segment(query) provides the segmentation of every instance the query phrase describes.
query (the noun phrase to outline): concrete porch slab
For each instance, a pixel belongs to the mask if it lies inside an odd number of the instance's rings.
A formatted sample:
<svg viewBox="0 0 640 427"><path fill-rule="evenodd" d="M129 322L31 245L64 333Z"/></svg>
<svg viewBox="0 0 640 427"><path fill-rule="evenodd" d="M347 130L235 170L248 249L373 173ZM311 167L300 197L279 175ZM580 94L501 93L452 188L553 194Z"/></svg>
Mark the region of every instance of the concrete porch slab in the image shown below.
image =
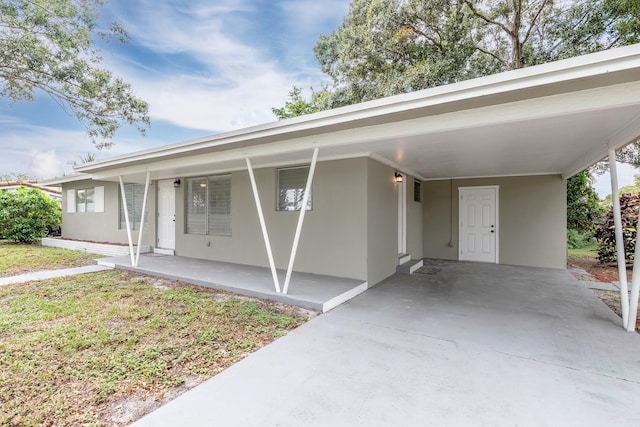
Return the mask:
<svg viewBox="0 0 640 427"><path fill-rule="evenodd" d="M326 312L365 291L368 287L368 283L358 280L313 274L293 272L288 295L275 292L271 271L267 268L206 260L176 256L168 256L157 254L141 255L138 267L132 267L129 256L97 259L96 262L100 265L129 270L176 280L207 287L224 290L248 296L276 301L316 311ZM282 287L287 271L278 270L278 276Z"/></svg>

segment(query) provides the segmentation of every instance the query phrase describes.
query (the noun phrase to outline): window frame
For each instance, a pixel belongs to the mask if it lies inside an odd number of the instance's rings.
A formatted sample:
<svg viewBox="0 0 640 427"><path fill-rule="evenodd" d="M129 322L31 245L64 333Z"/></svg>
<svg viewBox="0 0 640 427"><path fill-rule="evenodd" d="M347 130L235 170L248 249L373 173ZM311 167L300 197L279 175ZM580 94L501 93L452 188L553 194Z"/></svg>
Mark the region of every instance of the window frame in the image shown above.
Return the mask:
<svg viewBox="0 0 640 427"><path fill-rule="evenodd" d="M96 213L96 194L95 187L87 187L85 188L75 189L75 213ZM83 201L80 201L81 193L85 194ZM88 194L89 191L91 191L91 199L89 199ZM91 201L91 204L88 202ZM81 209L81 205L83 208ZM91 207L91 209L88 208Z"/></svg>
<svg viewBox="0 0 640 427"><path fill-rule="evenodd" d="M230 237L232 236L231 188L232 178L232 174L224 174L222 175L199 176L197 177L185 178L184 205L184 233L190 235L200 235ZM203 211L202 213L194 212L190 213L189 209L193 204L193 187L196 185L204 190L204 199L200 201L202 205L197 207ZM212 191L214 191L216 181L226 181L226 188L215 192L216 197L214 199ZM195 215L202 215L203 219L202 224L190 223L190 217ZM216 230L214 215L221 215L226 216L221 223L218 223L219 230ZM216 210L214 207L219 200L222 204L221 209ZM226 192L226 197L218 198L219 195L225 195Z"/></svg>
<svg viewBox="0 0 640 427"><path fill-rule="evenodd" d="M301 165L299 166L285 167L276 169L276 211L281 212L299 212L301 209L299 205L295 205L291 208L284 207L281 203L281 173L289 171L305 169L307 171L304 178L304 184L300 187L286 189L288 190L301 191L301 196L299 200L292 203L301 204L309 174L310 170L310 165ZM305 210L309 211L313 211L313 184L310 189L310 193Z"/></svg>

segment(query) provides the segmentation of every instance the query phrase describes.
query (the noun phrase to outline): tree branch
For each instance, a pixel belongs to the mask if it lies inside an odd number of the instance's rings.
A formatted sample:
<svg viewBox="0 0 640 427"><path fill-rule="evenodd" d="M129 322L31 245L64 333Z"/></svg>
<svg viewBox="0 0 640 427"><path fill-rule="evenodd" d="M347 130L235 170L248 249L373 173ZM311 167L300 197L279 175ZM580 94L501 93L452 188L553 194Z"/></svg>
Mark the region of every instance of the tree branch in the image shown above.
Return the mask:
<svg viewBox="0 0 640 427"><path fill-rule="evenodd" d="M469 8L473 14L487 23L498 26L499 27L512 37L517 37L517 35L513 33L512 29L510 29L502 23L498 21L489 18L477 9L475 7L470 0L464 0L464 2Z"/></svg>

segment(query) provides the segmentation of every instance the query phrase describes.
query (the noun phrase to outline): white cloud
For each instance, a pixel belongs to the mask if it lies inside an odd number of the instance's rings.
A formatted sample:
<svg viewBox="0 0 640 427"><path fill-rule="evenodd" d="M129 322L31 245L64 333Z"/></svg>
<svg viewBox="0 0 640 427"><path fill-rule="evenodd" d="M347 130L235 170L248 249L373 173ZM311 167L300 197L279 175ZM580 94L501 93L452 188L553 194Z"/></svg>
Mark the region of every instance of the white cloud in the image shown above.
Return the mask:
<svg viewBox="0 0 640 427"><path fill-rule="evenodd" d="M60 171L63 170L62 162L54 150L40 151L33 148L30 152L31 161L27 169L27 175L35 177L54 177L60 175Z"/></svg>
<svg viewBox="0 0 640 427"><path fill-rule="evenodd" d="M128 58L104 56L107 66L133 85L135 92L150 103L151 120L164 120L179 126L213 132L225 131L276 120L270 108L283 105L289 91L293 85L304 87L318 84L319 69L311 77L308 70L283 70L277 59L270 57L268 52L241 40L249 35L261 37L246 15L253 7L250 2L218 1L213 4L209 1L194 1L177 7L169 3L143 1L138 7L146 12L132 16L123 12L115 16L129 32L132 40L173 62L183 58L186 64L177 64L175 68L159 65L155 68L141 57L133 61ZM185 70L190 60L194 66ZM292 15L290 19L299 19Z"/></svg>
<svg viewBox="0 0 640 427"><path fill-rule="evenodd" d="M66 162L79 161L79 156L91 151L95 151L86 134L80 131L70 131L34 126L22 126L3 131L1 148L3 154L0 158L0 174L25 173L36 178L45 179L72 173L72 165Z"/></svg>
<svg viewBox="0 0 640 427"><path fill-rule="evenodd" d="M288 21L294 32L299 33L308 33L315 34L319 33L318 29L323 27L326 22L340 22L348 13L350 0L326 0L322 1L314 0L292 0L283 2L279 5L289 17Z"/></svg>

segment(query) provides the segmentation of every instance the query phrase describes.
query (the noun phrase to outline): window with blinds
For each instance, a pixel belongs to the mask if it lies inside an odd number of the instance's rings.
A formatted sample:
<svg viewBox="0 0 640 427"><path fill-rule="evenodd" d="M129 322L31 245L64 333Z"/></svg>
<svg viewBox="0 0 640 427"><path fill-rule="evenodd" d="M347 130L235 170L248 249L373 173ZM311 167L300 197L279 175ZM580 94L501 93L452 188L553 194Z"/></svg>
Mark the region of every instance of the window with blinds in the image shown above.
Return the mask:
<svg viewBox="0 0 640 427"><path fill-rule="evenodd" d="M141 220L144 195L144 184L139 184L129 183L124 185L124 190L127 202L127 208L130 224L133 230L139 229ZM126 220L122 198L120 195L119 200L119 229L126 229ZM145 223L147 220L145 216Z"/></svg>
<svg viewBox="0 0 640 427"><path fill-rule="evenodd" d="M281 169L278 170L278 200L277 209L280 211L295 211L301 208L309 170L309 166ZM307 202L306 210L312 210L312 194L309 194Z"/></svg>
<svg viewBox="0 0 640 427"><path fill-rule="evenodd" d="M191 178L186 180L185 220L185 233L190 234L199 234L225 236L231 236L231 175L217 176Z"/></svg>

